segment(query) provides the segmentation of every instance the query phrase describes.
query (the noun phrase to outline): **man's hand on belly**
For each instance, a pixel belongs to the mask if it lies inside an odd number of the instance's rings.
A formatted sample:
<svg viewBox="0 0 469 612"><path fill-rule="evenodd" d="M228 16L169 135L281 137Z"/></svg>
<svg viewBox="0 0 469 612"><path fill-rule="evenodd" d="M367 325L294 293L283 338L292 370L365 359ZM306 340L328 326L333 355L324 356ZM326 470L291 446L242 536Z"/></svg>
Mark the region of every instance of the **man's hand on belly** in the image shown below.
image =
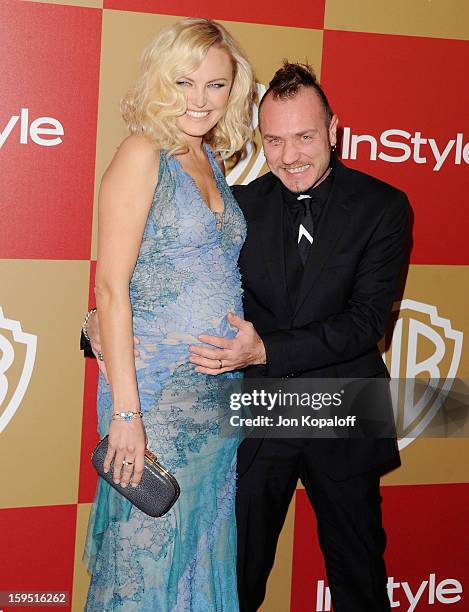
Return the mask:
<svg viewBox="0 0 469 612"><path fill-rule="evenodd" d="M190 362L196 365L195 371L199 373L215 375L230 371L242 369L248 366L266 363L266 353L264 344L251 322L245 320L232 313L228 313L228 323L239 330L234 339L202 334L198 337L200 341L213 346L214 348L193 345L189 347L191 353Z"/></svg>

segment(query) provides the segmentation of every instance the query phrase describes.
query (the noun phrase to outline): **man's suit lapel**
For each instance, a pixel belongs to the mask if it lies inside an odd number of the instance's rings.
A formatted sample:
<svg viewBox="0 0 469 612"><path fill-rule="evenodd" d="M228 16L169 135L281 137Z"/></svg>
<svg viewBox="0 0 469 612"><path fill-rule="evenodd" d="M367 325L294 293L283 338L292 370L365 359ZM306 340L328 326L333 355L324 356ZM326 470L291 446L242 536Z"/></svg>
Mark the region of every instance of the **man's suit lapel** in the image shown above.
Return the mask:
<svg viewBox="0 0 469 612"><path fill-rule="evenodd" d="M280 182L276 180L274 188L267 195L262 198L264 200L259 207L261 214L256 222L262 226L260 232L262 244L262 251L270 274L273 290L283 298L287 293L283 228L283 200L281 192Z"/></svg>
<svg viewBox="0 0 469 612"><path fill-rule="evenodd" d="M349 193L343 186L342 175L347 169L338 162L333 186L320 222L318 233L315 237L307 259L295 309L295 316L297 315L305 302L325 264L330 256L335 246L351 219L351 212L349 206Z"/></svg>

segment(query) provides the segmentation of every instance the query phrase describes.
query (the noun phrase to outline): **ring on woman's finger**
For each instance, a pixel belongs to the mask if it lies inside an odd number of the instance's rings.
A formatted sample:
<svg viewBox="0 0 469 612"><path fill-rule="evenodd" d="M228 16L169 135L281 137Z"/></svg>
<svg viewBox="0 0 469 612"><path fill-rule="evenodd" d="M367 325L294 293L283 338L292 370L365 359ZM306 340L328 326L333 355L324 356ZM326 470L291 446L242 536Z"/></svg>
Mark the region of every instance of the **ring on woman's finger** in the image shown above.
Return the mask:
<svg viewBox="0 0 469 612"><path fill-rule="evenodd" d="M133 465L133 462L131 461L124 460L122 463L122 464L127 466L132 465Z"/></svg>

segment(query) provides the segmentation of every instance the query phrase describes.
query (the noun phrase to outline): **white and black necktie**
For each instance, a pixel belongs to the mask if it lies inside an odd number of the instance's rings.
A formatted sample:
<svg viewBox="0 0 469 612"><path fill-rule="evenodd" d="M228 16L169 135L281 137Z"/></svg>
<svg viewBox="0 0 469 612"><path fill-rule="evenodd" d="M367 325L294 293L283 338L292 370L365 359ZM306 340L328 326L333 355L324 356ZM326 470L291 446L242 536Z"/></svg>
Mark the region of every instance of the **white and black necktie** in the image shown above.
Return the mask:
<svg viewBox="0 0 469 612"><path fill-rule="evenodd" d="M313 200L311 196L306 194L302 194L296 199L301 200L304 208L303 215L300 219L298 231L298 251L303 265L305 264L313 241L314 231L314 220L312 212L312 208Z"/></svg>

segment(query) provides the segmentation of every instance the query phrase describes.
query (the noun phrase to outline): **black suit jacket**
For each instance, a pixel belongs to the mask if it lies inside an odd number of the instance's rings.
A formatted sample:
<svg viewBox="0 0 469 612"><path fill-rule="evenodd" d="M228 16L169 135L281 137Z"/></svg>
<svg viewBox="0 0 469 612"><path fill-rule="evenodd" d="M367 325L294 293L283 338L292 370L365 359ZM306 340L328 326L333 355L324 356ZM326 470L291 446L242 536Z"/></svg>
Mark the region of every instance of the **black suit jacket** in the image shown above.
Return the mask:
<svg viewBox="0 0 469 612"><path fill-rule="evenodd" d="M334 183L307 261L296 305L290 302L286 279L282 219L284 208L280 182L271 172L244 186L234 186L233 192L247 220L248 232L239 260L244 292L245 318L253 323L265 343L268 365L266 374L270 377L286 377L361 378L387 375L386 368L377 345L384 334L398 287L410 237L410 206L405 194L380 180L346 167L337 161ZM311 447L332 477L340 479L364 470L396 466L399 461L395 440L315 440ZM244 452L240 453L240 472L246 469L260 442L248 440ZM259 376L258 368L249 368L247 376Z"/></svg>

